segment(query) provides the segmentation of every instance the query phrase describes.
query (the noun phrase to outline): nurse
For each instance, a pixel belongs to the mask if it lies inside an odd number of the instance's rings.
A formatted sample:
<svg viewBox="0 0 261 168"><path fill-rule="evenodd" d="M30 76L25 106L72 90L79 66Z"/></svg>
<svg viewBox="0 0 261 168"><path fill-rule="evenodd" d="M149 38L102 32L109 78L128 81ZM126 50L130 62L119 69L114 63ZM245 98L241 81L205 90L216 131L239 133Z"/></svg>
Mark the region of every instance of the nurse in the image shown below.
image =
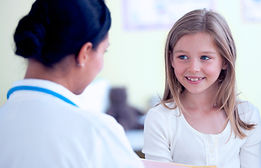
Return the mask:
<svg viewBox="0 0 261 168"><path fill-rule="evenodd" d="M20 20L14 34L14 39L16 47L16 54L28 59L28 65L24 79L20 81L15 82L7 95L8 100L0 109L0 167L11 168L99 168L141 168L143 167L141 162L131 148L126 138L122 127L111 117L105 114L100 114L82 110L79 106L76 96L82 92L85 88L95 77L99 73L103 66L103 56L109 44L108 39L108 34L111 24L111 19L109 10L103 0L36 0L33 5L29 13Z"/></svg>

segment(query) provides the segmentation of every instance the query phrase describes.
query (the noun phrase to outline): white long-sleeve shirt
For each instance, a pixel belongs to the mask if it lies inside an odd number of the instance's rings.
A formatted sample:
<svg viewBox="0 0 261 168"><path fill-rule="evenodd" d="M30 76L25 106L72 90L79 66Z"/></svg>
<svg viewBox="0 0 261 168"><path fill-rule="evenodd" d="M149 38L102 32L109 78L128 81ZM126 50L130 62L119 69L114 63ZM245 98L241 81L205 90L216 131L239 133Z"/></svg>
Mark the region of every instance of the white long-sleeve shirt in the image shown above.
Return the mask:
<svg viewBox="0 0 261 168"><path fill-rule="evenodd" d="M111 117L105 114L86 111L72 105L55 96L49 94L36 91L24 90L17 90L11 94L7 102L0 109L0 167L3 168L91 168L142 168L143 166L136 154L132 150L125 135L123 128ZM77 97L61 85L49 81L33 79L26 79L15 83L14 86L34 86L49 90L59 94L71 101L77 105Z"/></svg>
<svg viewBox="0 0 261 168"><path fill-rule="evenodd" d="M215 165L219 168L261 168L261 125L260 114L257 108L247 102L245 102L238 105L239 114L242 120L248 123L252 123L257 124L254 130L246 131L247 137L243 139L235 138L233 132L230 138L231 128L230 123L228 123L225 129L219 134L205 134L198 131L191 126L180 112L178 108L174 110L170 110L161 105L159 105L151 109L146 116L144 134L144 143L143 152L145 155L146 159L187 164L192 165Z"/></svg>

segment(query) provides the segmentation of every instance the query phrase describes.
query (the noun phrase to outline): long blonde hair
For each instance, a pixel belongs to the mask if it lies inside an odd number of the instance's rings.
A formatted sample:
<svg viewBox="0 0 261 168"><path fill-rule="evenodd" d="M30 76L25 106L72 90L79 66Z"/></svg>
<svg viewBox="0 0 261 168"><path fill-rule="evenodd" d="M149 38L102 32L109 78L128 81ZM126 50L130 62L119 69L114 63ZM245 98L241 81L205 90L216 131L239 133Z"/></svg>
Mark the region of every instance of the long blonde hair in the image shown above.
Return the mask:
<svg viewBox="0 0 261 168"><path fill-rule="evenodd" d="M246 123L241 120L238 113L235 86L236 77L235 72L236 53L236 49L234 41L229 27L225 20L222 16L214 12L204 9L200 10L195 10L190 12L186 14L177 21L173 26L168 35L165 47L165 75L166 79L165 84L165 89L163 97L161 104L170 109L176 108L176 107L183 108L180 98L182 91L183 93L184 88L178 80L175 75L174 70L171 64L173 49L179 39L185 35L200 32L204 32L209 34L212 36L220 54L224 60L227 65L227 69L221 71L219 78L220 83L216 95L216 105L220 110L224 110L236 136L243 138L246 136L241 128L248 130L253 129L255 125ZM165 104L171 102L175 102L175 107L169 107Z"/></svg>

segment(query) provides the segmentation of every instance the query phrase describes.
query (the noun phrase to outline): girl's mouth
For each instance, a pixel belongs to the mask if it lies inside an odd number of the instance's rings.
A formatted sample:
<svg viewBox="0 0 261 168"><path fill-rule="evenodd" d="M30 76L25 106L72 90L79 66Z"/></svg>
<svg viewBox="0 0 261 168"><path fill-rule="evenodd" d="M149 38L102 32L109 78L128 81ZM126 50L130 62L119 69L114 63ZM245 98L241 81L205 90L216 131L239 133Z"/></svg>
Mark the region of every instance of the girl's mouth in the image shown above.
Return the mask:
<svg viewBox="0 0 261 168"><path fill-rule="evenodd" d="M192 82L197 82L202 80L206 78L204 77L185 77L186 79Z"/></svg>

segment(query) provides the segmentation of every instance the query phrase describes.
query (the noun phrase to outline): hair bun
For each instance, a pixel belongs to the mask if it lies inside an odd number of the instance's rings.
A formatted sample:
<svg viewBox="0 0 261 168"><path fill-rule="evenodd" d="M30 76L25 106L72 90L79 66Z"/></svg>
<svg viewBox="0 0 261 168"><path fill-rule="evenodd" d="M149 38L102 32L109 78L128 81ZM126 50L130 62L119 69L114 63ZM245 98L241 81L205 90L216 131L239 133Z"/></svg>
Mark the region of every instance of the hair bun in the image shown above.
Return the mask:
<svg viewBox="0 0 261 168"><path fill-rule="evenodd" d="M41 60L42 51L43 45L44 47L45 36L46 32L44 27L42 24L34 23L33 22L29 17L24 17L19 23L16 31L14 35L14 40L16 44L16 54L24 57L25 58L33 58L39 60Z"/></svg>
<svg viewBox="0 0 261 168"><path fill-rule="evenodd" d="M49 67L60 61L65 57L72 54L78 55L78 53L83 45L87 42L92 42L94 50L98 45L106 36L111 24L110 12L103 0L35 0L29 13L19 21L19 22L14 35L14 39L16 46L16 54L25 58L31 58Z"/></svg>

